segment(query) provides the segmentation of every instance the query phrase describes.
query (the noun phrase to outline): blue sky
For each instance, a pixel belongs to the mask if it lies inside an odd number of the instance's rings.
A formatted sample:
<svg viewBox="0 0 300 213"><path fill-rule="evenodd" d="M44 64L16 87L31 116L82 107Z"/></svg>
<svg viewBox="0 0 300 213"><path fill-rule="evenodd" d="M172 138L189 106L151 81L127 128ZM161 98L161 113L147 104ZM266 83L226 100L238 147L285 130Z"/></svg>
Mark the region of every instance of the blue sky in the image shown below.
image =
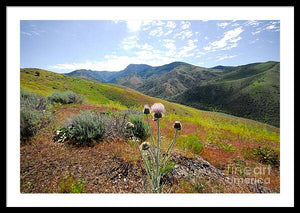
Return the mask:
<svg viewBox="0 0 300 213"><path fill-rule="evenodd" d="M157 66L177 61L181 61L204 67L212 67L218 65L241 65L255 62L274 61L280 61L280 22L276 20L123 20L79 21L75 20L67 21L35 21L23 20L20 27L21 39L21 68L34 67L61 73L65 73L78 69L83 69L117 71L124 69L129 64L146 64Z"/></svg>

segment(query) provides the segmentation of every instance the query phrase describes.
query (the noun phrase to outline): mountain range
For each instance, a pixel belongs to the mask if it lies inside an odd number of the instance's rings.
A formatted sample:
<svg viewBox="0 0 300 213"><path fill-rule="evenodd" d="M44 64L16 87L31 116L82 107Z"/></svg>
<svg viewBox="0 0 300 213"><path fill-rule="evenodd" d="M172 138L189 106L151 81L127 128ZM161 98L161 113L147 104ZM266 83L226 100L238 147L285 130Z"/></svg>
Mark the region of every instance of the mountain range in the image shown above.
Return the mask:
<svg viewBox="0 0 300 213"><path fill-rule="evenodd" d="M118 71L95 71L83 69L64 74L66 75L81 78L102 83L111 83L125 86L151 96L156 97L194 107L199 109L222 112L236 116L247 118L270 124L279 127L280 123L279 119L280 105L280 62L269 61L267 62L254 63L238 66L223 66L221 65L210 68L201 67L182 62L175 62L156 67L145 64L130 64L124 70Z"/></svg>

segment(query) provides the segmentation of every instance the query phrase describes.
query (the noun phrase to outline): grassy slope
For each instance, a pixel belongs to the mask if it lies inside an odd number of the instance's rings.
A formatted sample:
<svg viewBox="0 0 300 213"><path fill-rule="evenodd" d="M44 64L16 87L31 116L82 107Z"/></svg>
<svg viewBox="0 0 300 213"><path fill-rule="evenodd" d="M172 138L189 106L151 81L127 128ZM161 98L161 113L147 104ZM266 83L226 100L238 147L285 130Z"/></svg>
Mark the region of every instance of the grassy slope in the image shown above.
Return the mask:
<svg viewBox="0 0 300 213"><path fill-rule="evenodd" d="M21 88L45 96L57 90L71 90L84 96L86 102L92 105L99 106L114 110L130 108L135 108L142 109L142 105L146 103L150 105L156 102L160 102L164 104L167 111L165 116L161 123L163 128L161 133L166 137L166 141L171 141L174 132L172 125L175 120L179 120L183 123L183 128L180 135L188 137L195 135L204 146L204 150L199 154L214 165L221 168L233 162L237 159L241 159L248 160L247 157L251 148L260 146L265 147L271 147L279 151L280 132L278 128L251 120L241 118L228 115L221 113L198 110L193 108L151 97L127 88L114 85L102 84L98 83L38 69L21 69ZM279 189L279 176L276 171L272 188ZM257 162L250 161L249 165L257 166ZM182 151L179 143L175 148ZM38 76L35 75L37 71L41 74ZM185 154L189 156L190 152Z"/></svg>
<svg viewBox="0 0 300 213"><path fill-rule="evenodd" d="M243 128L257 133L262 132L267 135L276 135L275 140L279 142L279 129L265 124L216 112L210 112L199 110L189 107L148 96L128 88L126 88L115 85L102 84L90 81L72 77L44 70L27 68L29 69L21 69L21 88L34 92L43 96L47 96L56 90L71 90L84 96L86 102L95 105L104 105L112 108L121 109L129 108L129 107L141 109L144 104L148 104L150 105L156 102L160 102L164 104L167 110L167 119L170 118L189 121L201 124L213 129L213 125L219 126L226 123L227 127L223 127L226 129L234 129L234 127L243 126ZM40 76L35 76L36 71L40 72Z"/></svg>
<svg viewBox="0 0 300 213"><path fill-rule="evenodd" d="M170 100L189 105L201 109L220 111L238 116L252 119L267 123L275 126L279 126L279 76L279 63L271 62L248 65L238 67L217 79L194 87L176 96L169 99Z"/></svg>
<svg viewBox="0 0 300 213"><path fill-rule="evenodd" d="M124 70L118 73L114 71L108 75L116 75L115 78L117 84L129 87L150 96L172 101L204 110L217 111L251 119L270 124L279 127L279 73L280 67L279 62L268 61L270 62L248 64L235 67L228 67L218 66L213 69L204 68L181 62L176 62L156 67L152 67L144 65L130 65ZM87 72L80 72L76 75L77 71L69 74L85 79L97 79L98 72L85 71Z"/></svg>

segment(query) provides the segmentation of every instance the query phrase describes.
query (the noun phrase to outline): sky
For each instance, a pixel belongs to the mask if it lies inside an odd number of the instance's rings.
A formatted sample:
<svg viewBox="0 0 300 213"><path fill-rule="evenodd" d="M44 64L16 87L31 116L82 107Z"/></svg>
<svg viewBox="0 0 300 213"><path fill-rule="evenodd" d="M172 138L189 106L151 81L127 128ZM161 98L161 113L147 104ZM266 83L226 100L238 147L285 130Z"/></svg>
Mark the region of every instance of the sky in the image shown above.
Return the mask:
<svg viewBox="0 0 300 213"><path fill-rule="evenodd" d="M63 21L57 20L53 21L41 20L21 20L20 27L21 55L20 60L21 68L39 68L61 73L65 73L80 69L86 69L102 71L119 71L125 69L128 64L147 64L153 66L159 66L176 61L180 61L207 68L219 65L234 66L258 62L273 61L280 61L280 22L276 20L93 20L71 20Z"/></svg>

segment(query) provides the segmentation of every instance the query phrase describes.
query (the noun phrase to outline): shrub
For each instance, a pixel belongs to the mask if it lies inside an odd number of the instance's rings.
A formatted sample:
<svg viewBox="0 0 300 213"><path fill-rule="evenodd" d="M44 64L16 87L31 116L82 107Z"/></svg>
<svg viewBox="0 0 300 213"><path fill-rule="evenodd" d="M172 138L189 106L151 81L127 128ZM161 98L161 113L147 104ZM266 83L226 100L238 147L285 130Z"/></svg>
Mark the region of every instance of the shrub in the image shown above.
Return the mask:
<svg viewBox="0 0 300 213"><path fill-rule="evenodd" d="M145 141L150 135L150 133L149 128L144 120L143 116L142 115L132 114L129 116L130 122L134 124L133 132L134 136L138 138L142 141Z"/></svg>
<svg viewBox="0 0 300 213"><path fill-rule="evenodd" d="M279 156L277 152L271 148L267 147L262 148L260 147L256 147L258 148L254 148L252 153L254 157L257 157L260 162L266 164L272 165L275 166L279 166L280 160L279 161Z"/></svg>
<svg viewBox="0 0 300 213"><path fill-rule="evenodd" d="M39 112L34 110L31 110L27 108L21 108L20 115L20 132L21 140L24 141L28 141L31 137L35 136L37 132L40 128L41 124L41 117Z"/></svg>
<svg viewBox="0 0 300 213"><path fill-rule="evenodd" d="M78 114L73 116L67 121L64 123L63 127L67 132L68 139L70 139L74 141L82 143L86 142L90 142L94 140L101 140L104 138L108 125L108 121L107 116L104 115L99 113L90 111L91 110L85 110L87 111L82 111Z"/></svg>
<svg viewBox="0 0 300 213"><path fill-rule="evenodd" d="M108 116L115 116L115 113L109 110L105 110L103 113Z"/></svg>
<svg viewBox="0 0 300 213"><path fill-rule="evenodd" d="M63 92L59 91L56 91L48 96L48 100L50 100L52 102L65 104L78 103L80 104L83 103L83 98L82 96L77 94L72 91L67 91Z"/></svg>
<svg viewBox="0 0 300 213"><path fill-rule="evenodd" d="M188 135L184 135L179 138L177 142L178 147L187 152L191 152L195 154L197 154L203 151L203 145L204 144L200 143L199 139L196 135L190 134Z"/></svg>
<svg viewBox="0 0 300 213"><path fill-rule="evenodd" d="M76 178L72 176L69 175L63 179L59 181L59 192L62 193L84 193L85 191L84 187L85 183L84 179L82 177L79 182Z"/></svg>
<svg viewBox="0 0 300 213"><path fill-rule="evenodd" d="M119 116L123 117L128 118L132 115L138 115L143 116L143 115L142 111L134 109L125 109L127 110L123 110L119 112Z"/></svg>
<svg viewBox="0 0 300 213"><path fill-rule="evenodd" d="M46 99L36 94L29 92L21 90L20 101L20 137L21 141L25 142L30 140L30 138L34 137L40 129L41 129L50 121L51 117L51 112L47 110L49 109L49 105Z"/></svg>
<svg viewBox="0 0 300 213"><path fill-rule="evenodd" d="M20 95L20 104L21 108L27 107L28 108L33 109L31 110L36 110L41 111L49 109L50 105L48 100L45 98L34 93L23 90L21 90Z"/></svg>

